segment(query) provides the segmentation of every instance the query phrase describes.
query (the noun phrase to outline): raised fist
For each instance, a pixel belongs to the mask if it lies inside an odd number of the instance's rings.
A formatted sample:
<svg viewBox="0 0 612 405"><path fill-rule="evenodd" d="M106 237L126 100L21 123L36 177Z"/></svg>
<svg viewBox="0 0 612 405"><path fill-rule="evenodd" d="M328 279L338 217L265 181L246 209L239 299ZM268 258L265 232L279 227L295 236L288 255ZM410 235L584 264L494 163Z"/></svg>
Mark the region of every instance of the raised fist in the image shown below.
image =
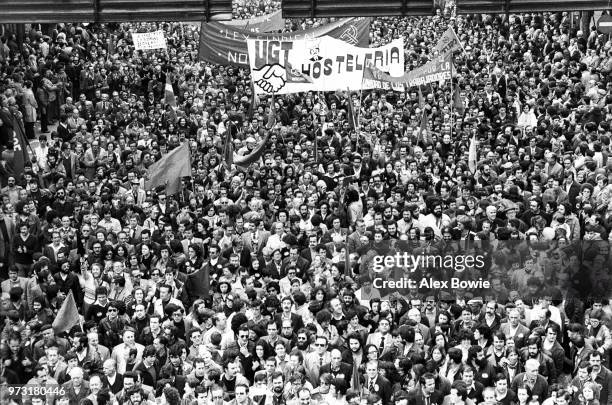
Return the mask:
<svg viewBox="0 0 612 405"><path fill-rule="evenodd" d="M253 73L254 83L267 93L274 93L281 89L285 85L287 77L286 69L279 64L274 64L272 65L266 65L258 69L253 69Z"/></svg>

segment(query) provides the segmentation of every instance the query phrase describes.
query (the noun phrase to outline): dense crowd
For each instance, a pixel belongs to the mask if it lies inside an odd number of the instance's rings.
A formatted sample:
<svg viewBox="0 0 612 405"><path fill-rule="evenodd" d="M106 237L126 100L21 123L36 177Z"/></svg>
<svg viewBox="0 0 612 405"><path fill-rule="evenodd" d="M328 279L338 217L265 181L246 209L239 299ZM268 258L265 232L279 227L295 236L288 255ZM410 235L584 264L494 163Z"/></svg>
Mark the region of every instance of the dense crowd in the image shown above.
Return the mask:
<svg viewBox="0 0 612 405"><path fill-rule="evenodd" d="M11 404L80 404L381 405L612 405L610 269L612 231L612 91L612 42L593 28L583 32L572 13L495 16L456 16L446 8L427 18L374 18L370 33L372 47L404 37L407 71L431 59L433 46L450 23L465 47L454 56L455 80L397 92L379 91L296 94L272 99L254 99L248 70L198 61L198 27L188 24L61 24L51 27L32 26L21 43L6 29L0 42L0 275L1 281L0 399ZM145 189L147 167L184 142L190 142L192 171L177 194ZM403 276L488 280L478 288L437 288L431 285L394 291L377 287L381 274L387 280ZM453 257L455 268L406 269L396 265L375 269L377 257L404 253ZM237 155L247 155L270 133L263 157L244 170L223 161L227 130ZM168 51L133 51L130 32L165 30ZM278 9L278 2L247 2L235 5L236 18L262 15ZM482 255L485 266L457 267L458 257ZM31 142L30 159L19 163L21 133ZM57 317L58 310L73 298L80 314ZM303 29L326 21L287 21L287 30ZM164 88L169 74L178 108L168 105ZM469 170L470 140L477 140L476 170ZM351 124L349 102L356 112L357 128Z"/></svg>

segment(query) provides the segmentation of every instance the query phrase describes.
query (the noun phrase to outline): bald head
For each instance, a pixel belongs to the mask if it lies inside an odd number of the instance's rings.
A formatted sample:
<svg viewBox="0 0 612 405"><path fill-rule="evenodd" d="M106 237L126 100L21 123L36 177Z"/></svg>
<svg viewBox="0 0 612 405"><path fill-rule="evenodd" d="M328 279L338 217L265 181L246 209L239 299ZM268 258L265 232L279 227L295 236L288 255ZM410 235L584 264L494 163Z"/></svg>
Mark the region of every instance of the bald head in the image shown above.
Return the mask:
<svg viewBox="0 0 612 405"><path fill-rule="evenodd" d="M76 367L72 369L71 369L69 373L70 376L72 381L75 386L79 386L82 382L83 378L83 371L80 367Z"/></svg>

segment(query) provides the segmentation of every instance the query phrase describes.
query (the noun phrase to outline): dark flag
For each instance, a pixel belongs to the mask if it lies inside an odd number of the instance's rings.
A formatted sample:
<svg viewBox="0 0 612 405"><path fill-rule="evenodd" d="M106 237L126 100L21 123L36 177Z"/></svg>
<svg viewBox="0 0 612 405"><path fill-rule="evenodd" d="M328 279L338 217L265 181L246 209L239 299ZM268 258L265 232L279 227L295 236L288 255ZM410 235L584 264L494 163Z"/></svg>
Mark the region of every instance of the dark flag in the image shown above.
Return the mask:
<svg viewBox="0 0 612 405"><path fill-rule="evenodd" d="M189 275L186 280L183 287L183 292L185 300L191 305L197 298L210 299L210 286L209 267L205 265L205 267Z"/></svg>
<svg viewBox="0 0 612 405"><path fill-rule="evenodd" d="M29 145L25 135L25 131L20 120L11 114L13 130L13 137L12 142L14 146L14 164L15 176L20 176L24 171L25 164L30 162L30 158L28 152Z"/></svg>
<svg viewBox="0 0 612 405"><path fill-rule="evenodd" d="M345 275L349 277L353 277L352 272L350 257L350 253L348 247L348 243L345 243Z"/></svg>
<svg viewBox="0 0 612 405"><path fill-rule="evenodd" d="M465 107L460 94L459 88L457 87L454 92L453 99L454 97L453 104L454 110L462 116L463 116L465 111Z"/></svg>
<svg viewBox="0 0 612 405"><path fill-rule="evenodd" d="M351 129L357 130L359 126L359 123L357 122L357 118L351 95L349 92L348 101L348 109L347 113L348 117L347 117L349 125Z"/></svg>

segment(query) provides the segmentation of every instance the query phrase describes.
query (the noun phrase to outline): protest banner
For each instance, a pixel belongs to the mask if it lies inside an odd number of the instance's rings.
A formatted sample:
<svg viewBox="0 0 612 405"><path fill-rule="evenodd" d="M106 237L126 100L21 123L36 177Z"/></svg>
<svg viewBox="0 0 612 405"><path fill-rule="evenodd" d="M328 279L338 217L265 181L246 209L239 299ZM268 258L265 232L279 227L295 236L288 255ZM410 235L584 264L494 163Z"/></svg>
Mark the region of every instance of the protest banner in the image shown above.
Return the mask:
<svg viewBox="0 0 612 405"><path fill-rule="evenodd" d="M329 36L311 39L292 41L247 40L252 77L256 94L285 94L310 91L359 90L368 88L361 85L365 66L371 64L382 71L404 71L404 56L403 39L399 39L378 48L363 48L351 45L343 41ZM287 66L291 66L292 70L300 74L299 80L295 80L287 74Z"/></svg>
<svg viewBox="0 0 612 405"><path fill-rule="evenodd" d="M387 73L380 70L370 65L365 67L364 71L362 84L365 88L382 89L386 90L403 91L405 90L405 83L399 80L401 78L392 77Z"/></svg>
<svg viewBox="0 0 612 405"><path fill-rule="evenodd" d="M249 31L253 33L266 33L277 32L283 30L285 26L285 21L282 17L282 13L280 10L274 13L243 20L233 20L222 23L225 25L230 26L235 28Z"/></svg>
<svg viewBox="0 0 612 405"><path fill-rule="evenodd" d="M411 87L415 86L419 86L434 82L442 82L451 78L451 68L452 64L450 56L437 58L420 67L408 72L401 76L395 77L382 71L375 66L370 65L365 67L363 78L363 82L364 88L369 88L392 89L398 91L402 91L405 86Z"/></svg>
<svg viewBox="0 0 612 405"><path fill-rule="evenodd" d="M352 45L367 47L369 42L370 18L347 18L313 29L278 34L268 33L256 33L215 22L202 23L200 36L199 59L208 63L249 67L248 56L247 40L254 39L265 41L292 41L304 39L312 39L327 35L341 40Z"/></svg>
<svg viewBox="0 0 612 405"><path fill-rule="evenodd" d="M132 33L132 39L136 50L146 50L161 49L165 49L167 46L166 40L164 35L164 31L160 30L154 32L142 33Z"/></svg>

